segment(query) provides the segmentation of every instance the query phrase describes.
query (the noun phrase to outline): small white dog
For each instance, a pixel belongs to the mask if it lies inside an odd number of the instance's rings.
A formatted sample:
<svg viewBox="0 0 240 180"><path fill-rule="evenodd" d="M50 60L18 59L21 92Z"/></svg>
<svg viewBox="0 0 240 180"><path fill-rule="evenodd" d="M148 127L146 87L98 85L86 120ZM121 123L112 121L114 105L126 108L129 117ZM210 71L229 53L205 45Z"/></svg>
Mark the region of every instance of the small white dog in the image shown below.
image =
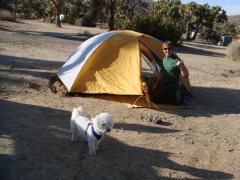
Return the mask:
<svg viewBox="0 0 240 180"><path fill-rule="evenodd" d="M96 150L100 149L99 148L99 145L103 138L106 133L110 131L113 127L112 117L110 114L106 113L101 113L94 117L90 120L84 113L84 111L82 107L81 106L73 109L70 123L70 127L72 135L71 137L71 141L76 141L77 139L76 135L79 134L82 139L87 141L88 142L89 152L90 155L96 155Z"/></svg>

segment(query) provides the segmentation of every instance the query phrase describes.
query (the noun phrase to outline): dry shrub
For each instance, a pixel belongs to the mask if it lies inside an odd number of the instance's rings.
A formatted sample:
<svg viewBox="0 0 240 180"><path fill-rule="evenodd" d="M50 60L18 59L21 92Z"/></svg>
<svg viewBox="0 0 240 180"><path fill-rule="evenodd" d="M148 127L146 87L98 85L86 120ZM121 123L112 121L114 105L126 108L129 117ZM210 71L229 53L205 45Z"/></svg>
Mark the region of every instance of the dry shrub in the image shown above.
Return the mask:
<svg viewBox="0 0 240 180"><path fill-rule="evenodd" d="M227 48L227 56L228 60L240 63L240 41L234 40L236 41L234 41L230 44L229 45Z"/></svg>
<svg viewBox="0 0 240 180"><path fill-rule="evenodd" d="M15 16L13 12L6 10L4 10L0 9L0 20L13 21L15 21Z"/></svg>
<svg viewBox="0 0 240 180"><path fill-rule="evenodd" d="M54 75L54 76L50 78L49 83L49 87L53 93L56 93L62 96L66 96L68 93L67 89L60 80L57 75Z"/></svg>

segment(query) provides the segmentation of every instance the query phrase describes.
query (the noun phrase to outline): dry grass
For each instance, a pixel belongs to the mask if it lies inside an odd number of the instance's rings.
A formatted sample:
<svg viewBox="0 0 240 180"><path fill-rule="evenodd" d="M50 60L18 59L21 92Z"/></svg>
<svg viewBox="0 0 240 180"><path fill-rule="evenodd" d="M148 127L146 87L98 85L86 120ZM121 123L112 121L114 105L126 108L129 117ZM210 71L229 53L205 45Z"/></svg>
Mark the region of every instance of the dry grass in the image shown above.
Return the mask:
<svg viewBox="0 0 240 180"><path fill-rule="evenodd" d="M0 20L13 21L15 21L15 16L13 12L6 10L4 10L0 9Z"/></svg>
<svg viewBox="0 0 240 180"><path fill-rule="evenodd" d="M232 42L227 48L227 56L228 60L236 62L239 62L240 64L240 43L239 39L237 42L236 40Z"/></svg>

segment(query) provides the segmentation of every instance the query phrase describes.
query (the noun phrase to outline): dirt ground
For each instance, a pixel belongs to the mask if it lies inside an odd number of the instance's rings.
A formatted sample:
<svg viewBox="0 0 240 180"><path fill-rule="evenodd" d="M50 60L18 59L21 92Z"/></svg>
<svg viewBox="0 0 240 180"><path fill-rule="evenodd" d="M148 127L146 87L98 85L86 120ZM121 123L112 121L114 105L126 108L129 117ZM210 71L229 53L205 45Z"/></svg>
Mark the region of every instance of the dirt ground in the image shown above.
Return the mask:
<svg viewBox="0 0 240 180"><path fill-rule="evenodd" d="M130 108L124 104L83 97L63 97L52 93L48 87L48 80L61 66L78 45L90 36L104 31L96 28L87 28L64 25L60 30L51 24L45 24L38 21L22 21L14 23L0 21L0 180L35 180L56 179L60 180L95 179L111 179L115 180L142 179L240 179L240 82L240 65L226 60L226 48L197 42L184 42L183 47L177 48L178 55L184 60L190 72L190 78L193 90L192 108L175 107L170 109L155 110L144 108ZM103 111L107 111L114 117L115 125L113 130L104 140L96 157L91 157L88 153L87 143L70 143L69 122L72 108L80 105L84 107L88 115L92 116ZM146 121L149 115L159 115L165 122L159 125Z"/></svg>

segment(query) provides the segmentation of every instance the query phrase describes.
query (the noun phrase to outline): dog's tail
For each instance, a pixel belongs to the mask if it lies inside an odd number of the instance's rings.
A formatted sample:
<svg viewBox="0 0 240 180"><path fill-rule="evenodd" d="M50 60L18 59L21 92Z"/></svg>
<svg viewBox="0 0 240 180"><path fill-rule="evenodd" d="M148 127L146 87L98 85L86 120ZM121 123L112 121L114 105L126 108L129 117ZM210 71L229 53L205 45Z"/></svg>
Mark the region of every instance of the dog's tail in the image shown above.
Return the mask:
<svg viewBox="0 0 240 180"><path fill-rule="evenodd" d="M76 108L73 108L71 119L72 120L76 119L78 116L82 115L83 116L84 115L84 111L82 107L80 106Z"/></svg>

